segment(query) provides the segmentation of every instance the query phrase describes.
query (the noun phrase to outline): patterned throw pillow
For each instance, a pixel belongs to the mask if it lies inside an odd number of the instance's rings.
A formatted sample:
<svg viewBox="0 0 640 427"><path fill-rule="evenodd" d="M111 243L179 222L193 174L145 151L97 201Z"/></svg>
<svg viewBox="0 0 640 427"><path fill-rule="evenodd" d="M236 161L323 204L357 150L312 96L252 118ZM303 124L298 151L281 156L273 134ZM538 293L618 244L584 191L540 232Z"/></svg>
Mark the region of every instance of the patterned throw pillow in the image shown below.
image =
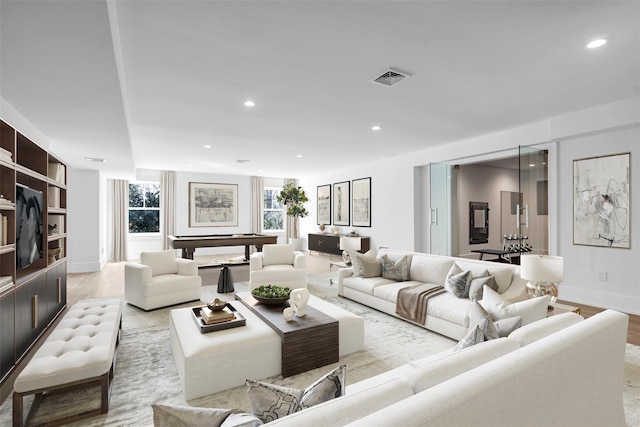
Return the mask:
<svg viewBox="0 0 640 427"><path fill-rule="evenodd" d="M315 382L305 389L296 389L250 380L245 383L251 407L255 416L265 423L269 422L309 407L344 395L346 378L346 365L341 365Z"/></svg>
<svg viewBox="0 0 640 427"><path fill-rule="evenodd" d="M403 256L395 262L391 260L386 254L382 256L382 277L386 279L393 280L401 282L407 280L409 275L409 258L405 255Z"/></svg>
<svg viewBox="0 0 640 427"><path fill-rule="evenodd" d="M365 278L372 277L380 277L382 274L382 264L378 259L370 257L360 254L358 254L356 258L358 259L357 264L358 272L357 276L360 276Z"/></svg>
<svg viewBox="0 0 640 427"><path fill-rule="evenodd" d="M445 290L446 290L459 298L468 298L469 294L469 289L472 278L471 271L467 270L467 271L462 270L455 262L447 274L444 286Z"/></svg>
<svg viewBox="0 0 640 427"><path fill-rule="evenodd" d="M491 316L478 302L474 302L470 308L469 313L469 327L467 335L455 346L454 351L460 350L485 341L507 336L514 330L521 326L523 320L520 316L502 319L494 322Z"/></svg>
<svg viewBox="0 0 640 427"><path fill-rule="evenodd" d="M187 406L152 404L153 412L153 421L155 427L183 427L196 426L229 427L257 427L264 424L252 414L241 413L237 410L233 409L201 408Z"/></svg>

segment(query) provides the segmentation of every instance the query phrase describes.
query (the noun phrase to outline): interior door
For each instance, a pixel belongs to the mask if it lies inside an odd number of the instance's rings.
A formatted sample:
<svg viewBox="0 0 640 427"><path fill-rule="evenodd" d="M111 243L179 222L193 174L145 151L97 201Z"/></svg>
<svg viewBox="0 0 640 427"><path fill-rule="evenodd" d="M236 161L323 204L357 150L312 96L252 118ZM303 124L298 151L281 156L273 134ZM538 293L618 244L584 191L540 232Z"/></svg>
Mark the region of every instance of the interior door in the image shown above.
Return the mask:
<svg viewBox="0 0 640 427"><path fill-rule="evenodd" d="M548 151L525 146L519 146L519 191L521 195L521 200L517 207L517 228L522 239L512 242L531 253L548 254L549 243L548 238Z"/></svg>
<svg viewBox="0 0 640 427"><path fill-rule="evenodd" d="M430 205L430 253L434 254L452 256L457 250L457 227L453 227L456 209L457 199L456 174L457 168L453 165L441 163L430 163L430 197L429 201Z"/></svg>

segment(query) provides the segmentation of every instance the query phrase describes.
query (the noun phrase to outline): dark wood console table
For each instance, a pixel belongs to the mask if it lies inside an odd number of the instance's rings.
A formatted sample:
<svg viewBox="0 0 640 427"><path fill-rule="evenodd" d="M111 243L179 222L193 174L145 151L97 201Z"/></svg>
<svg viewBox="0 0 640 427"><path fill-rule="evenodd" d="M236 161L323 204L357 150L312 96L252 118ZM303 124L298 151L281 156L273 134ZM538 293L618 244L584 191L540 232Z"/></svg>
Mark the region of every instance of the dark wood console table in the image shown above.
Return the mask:
<svg viewBox="0 0 640 427"><path fill-rule="evenodd" d="M261 304L248 292L238 292L234 296L281 336L282 342L282 376L287 377L339 361L339 324L337 320L308 305L304 308L307 314L303 317L295 317L288 323L284 318L282 312L289 305L269 305Z"/></svg>
<svg viewBox="0 0 640 427"><path fill-rule="evenodd" d="M361 243L361 248L359 252L364 253L370 249L370 237L345 235L325 234L308 234L308 249L314 251L327 253L337 255L341 255L342 251L340 248L340 237L350 237L359 238Z"/></svg>
<svg viewBox="0 0 640 427"><path fill-rule="evenodd" d="M172 248L177 249L182 249L182 258L193 259L196 248L207 247L234 246L245 246L245 261L249 261L249 246L254 244L258 251L261 251L263 244L277 244L277 236L273 235L250 234L208 235L184 236L168 236Z"/></svg>

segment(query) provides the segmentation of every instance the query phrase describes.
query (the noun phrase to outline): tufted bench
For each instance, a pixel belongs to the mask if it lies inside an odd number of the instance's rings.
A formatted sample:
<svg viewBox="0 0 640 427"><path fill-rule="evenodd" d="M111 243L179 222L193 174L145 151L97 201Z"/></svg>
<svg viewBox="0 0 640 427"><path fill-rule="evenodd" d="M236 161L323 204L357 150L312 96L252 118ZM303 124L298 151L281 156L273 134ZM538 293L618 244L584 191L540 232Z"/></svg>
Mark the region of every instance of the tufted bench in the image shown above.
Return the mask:
<svg viewBox="0 0 640 427"><path fill-rule="evenodd" d="M45 395L49 393L91 383L98 383L101 388L101 403L100 408L56 420L56 424L84 418L108 412L110 384L114 373L116 354L121 328L122 299L95 299L82 301L72 305L59 323L18 376L14 384L13 405L13 426L20 426L29 422ZM32 394L36 395L25 422L23 414L23 397Z"/></svg>

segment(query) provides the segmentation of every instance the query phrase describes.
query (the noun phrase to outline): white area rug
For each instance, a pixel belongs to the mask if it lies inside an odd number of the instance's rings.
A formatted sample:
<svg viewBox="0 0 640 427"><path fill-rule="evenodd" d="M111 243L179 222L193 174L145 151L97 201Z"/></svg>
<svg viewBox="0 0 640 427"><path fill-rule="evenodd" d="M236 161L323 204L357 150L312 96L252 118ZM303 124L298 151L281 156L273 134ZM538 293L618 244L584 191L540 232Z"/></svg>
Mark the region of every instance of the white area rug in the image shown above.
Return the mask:
<svg viewBox="0 0 640 427"><path fill-rule="evenodd" d="M157 310L147 313L125 304L123 311L123 329L111 399L109 414L77 422L71 426L152 426L152 403L162 403L209 407L250 409L244 386L185 402L169 342L168 315L171 309L195 305L188 304ZM309 276L309 288L313 294L351 311L365 319L365 350L344 357L338 363L287 378L279 376L265 379L272 383L301 388L307 386L318 377L340 364L347 364L347 382L354 383L414 360L452 348L454 341L356 303L337 296L335 286L329 286L329 274ZM99 403L99 391L96 387L63 394L50 398L41 406L36 421L42 421L69 412L78 412L78 408L93 408ZM629 426L640 426L640 347L628 345L625 372L625 409ZM0 426L11 425L12 408L10 396L0 407ZM203 301L209 301L217 296L229 300L233 299L233 294L217 295L215 286L205 286L203 290ZM248 291L248 283L235 283L235 291Z"/></svg>

